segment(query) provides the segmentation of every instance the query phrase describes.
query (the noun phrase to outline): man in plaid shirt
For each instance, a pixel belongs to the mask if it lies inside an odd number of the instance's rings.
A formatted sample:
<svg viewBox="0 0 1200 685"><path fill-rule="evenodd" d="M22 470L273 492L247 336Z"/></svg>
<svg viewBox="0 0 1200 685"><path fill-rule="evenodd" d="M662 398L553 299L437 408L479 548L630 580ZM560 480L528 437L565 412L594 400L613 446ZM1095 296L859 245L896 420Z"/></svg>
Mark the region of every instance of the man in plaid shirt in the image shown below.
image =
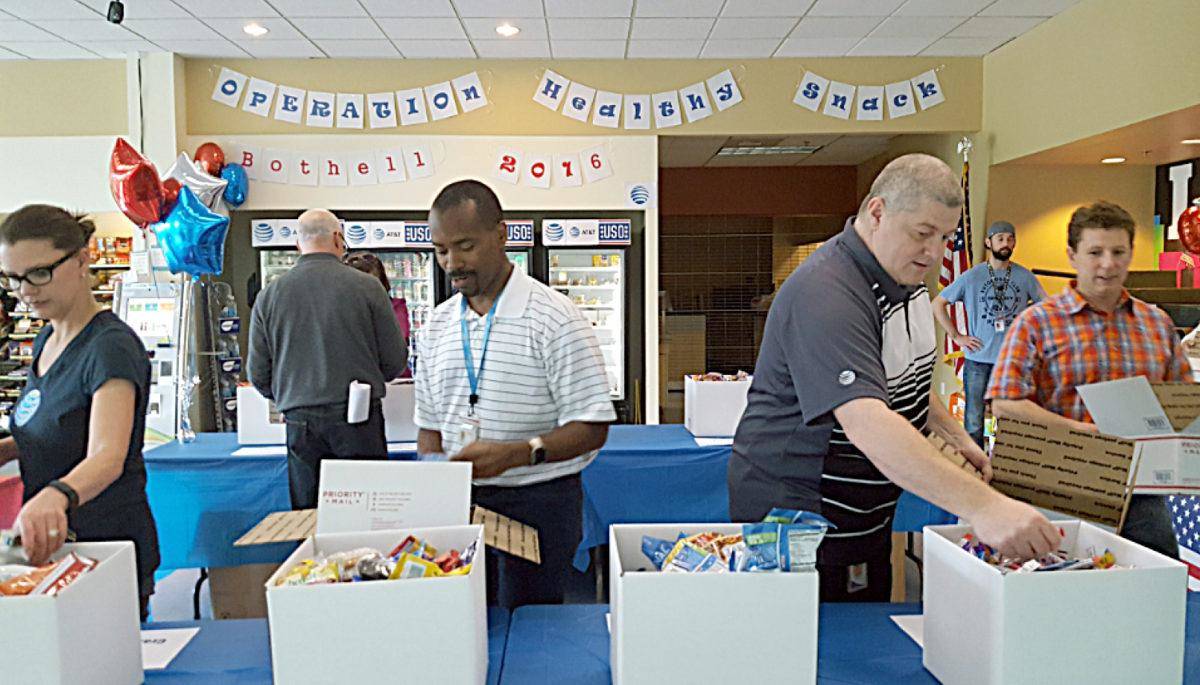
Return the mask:
<svg viewBox="0 0 1200 685"><path fill-rule="evenodd" d="M996 416L1062 424L1076 430L1097 432L1077 391L1076 386L1142 375L1151 382L1191 381L1191 368L1167 314L1154 306L1130 296L1123 286L1130 267L1135 222L1128 212L1116 205L1104 201L1076 209L1068 223L1068 257L1078 276L1065 291L1027 309L1014 322L1003 343L987 395ZM1164 496L1135 495L1132 499L1121 536L1177 559L1178 546Z"/></svg>

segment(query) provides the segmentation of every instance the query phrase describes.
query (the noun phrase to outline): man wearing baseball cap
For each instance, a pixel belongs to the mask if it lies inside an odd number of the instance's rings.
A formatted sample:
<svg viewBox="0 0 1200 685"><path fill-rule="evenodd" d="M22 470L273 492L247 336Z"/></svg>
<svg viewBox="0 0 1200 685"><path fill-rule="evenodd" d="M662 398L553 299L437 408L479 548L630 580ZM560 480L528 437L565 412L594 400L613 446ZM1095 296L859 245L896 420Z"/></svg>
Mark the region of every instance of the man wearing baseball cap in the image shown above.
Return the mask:
<svg viewBox="0 0 1200 685"><path fill-rule="evenodd" d="M1015 227L1007 221L996 221L988 227L986 240L987 260L968 270L941 292L933 301L933 313L939 324L963 350L965 357L963 377L966 404L964 426L976 443L983 447L983 421L987 386L1006 332L1017 315L1031 304L1044 299L1045 293L1035 276L1027 269L1010 261L1016 245ZM966 310L965 332L960 332L951 321L947 306L963 302Z"/></svg>

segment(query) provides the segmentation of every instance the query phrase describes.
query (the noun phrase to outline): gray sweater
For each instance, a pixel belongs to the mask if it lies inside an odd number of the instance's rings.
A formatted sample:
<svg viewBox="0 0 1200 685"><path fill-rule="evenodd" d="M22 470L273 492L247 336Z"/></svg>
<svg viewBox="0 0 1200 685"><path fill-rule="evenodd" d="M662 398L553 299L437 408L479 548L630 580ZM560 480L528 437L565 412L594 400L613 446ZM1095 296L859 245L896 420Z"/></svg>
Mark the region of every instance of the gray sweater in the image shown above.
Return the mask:
<svg viewBox="0 0 1200 685"><path fill-rule="evenodd" d="M301 256L296 266L266 287L255 303L251 319L248 373L251 382L262 395L273 399L282 412L303 407L344 406L351 380L371 384L373 400L382 399L387 381L399 376L406 367L408 353L387 294L377 278L344 265L332 254L318 253Z"/></svg>

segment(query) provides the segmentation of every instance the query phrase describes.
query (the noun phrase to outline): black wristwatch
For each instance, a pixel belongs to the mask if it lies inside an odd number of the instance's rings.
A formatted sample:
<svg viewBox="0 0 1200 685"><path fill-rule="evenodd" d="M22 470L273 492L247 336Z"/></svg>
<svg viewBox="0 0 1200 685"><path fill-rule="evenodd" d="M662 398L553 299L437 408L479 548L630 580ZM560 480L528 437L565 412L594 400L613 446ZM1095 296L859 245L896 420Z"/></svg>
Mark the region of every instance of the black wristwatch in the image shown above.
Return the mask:
<svg viewBox="0 0 1200 685"><path fill-rule="evenodd" d="M45 486L56 490L63 494L68 500L67 514L73 513L79 507L79 495L72 487L60 480L52 480Z"/></svg>

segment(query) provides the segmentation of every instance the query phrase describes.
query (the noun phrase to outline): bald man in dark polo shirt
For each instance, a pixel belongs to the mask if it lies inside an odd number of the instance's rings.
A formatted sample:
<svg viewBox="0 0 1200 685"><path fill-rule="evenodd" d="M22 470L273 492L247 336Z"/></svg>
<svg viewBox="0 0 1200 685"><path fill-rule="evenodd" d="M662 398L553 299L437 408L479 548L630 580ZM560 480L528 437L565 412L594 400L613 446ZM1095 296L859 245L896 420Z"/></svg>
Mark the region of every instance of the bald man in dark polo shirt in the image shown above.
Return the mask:
<svg viewBox="0 0 1200 685"><path fill-rule="evenodd" d="M888 601L891 583L890 532L897 499L904 488L968 520L979 538L1011 557L1031 558L1057 547L1059 532L1034 508L1006 497L937 454L921 433L929 429L943 436L990 479L990 467L983 452L929 390L937 348L932 311L924 280L940 262L946 239L955 232L964 201L957 178L943 162L927 155L906 155L891 162L876 178L856 217L789 276L772 303L747 407L737 431L728 471L731 516L734 521L758 521L774 506L821 512L838 527L828 534L818 553L822 601Z"/></svg>

